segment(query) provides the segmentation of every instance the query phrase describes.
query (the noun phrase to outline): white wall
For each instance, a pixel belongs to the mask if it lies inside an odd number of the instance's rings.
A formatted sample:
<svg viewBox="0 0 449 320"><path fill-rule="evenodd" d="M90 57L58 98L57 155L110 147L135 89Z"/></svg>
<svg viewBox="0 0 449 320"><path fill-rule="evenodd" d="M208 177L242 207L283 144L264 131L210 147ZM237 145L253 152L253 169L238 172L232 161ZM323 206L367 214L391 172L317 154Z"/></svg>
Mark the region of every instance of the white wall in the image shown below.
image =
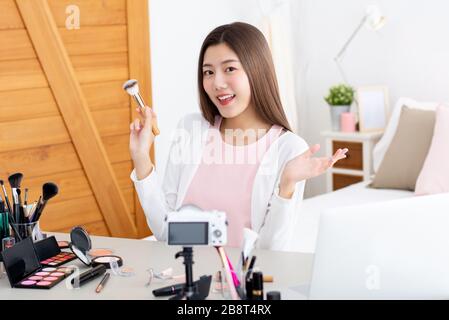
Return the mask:
<svg viewBox="0 0 449 320"><path fill-rule="evenodd" d="M449 20L446 16L449 11L449 0L379 0L375 1L361 0L290 0L295 38L294 50L297 85L297 97L299 112L299 133L308 142L325 144L319 133L330 128L330 118L328 108L323 98L330 86L341 81L333 58L359 22L368 4L377 4L388 18L387 25L376 33L363 28L348 49L342 63L349 81L355 86L379 84L389 86L391 104L401 95L423 100L449 101L449 43L446 39L449 33ZM156 160L159 172L163 170L168 151L168 141L177 121L183 114L199 111L196 80L197 57L203 39L215 26L236 21L243 21L257 25L261 16L258 0L150 0L150 7L153 99L162 133L156 140ZM325 192L325 176L307 181L306 197Z"/></svg>

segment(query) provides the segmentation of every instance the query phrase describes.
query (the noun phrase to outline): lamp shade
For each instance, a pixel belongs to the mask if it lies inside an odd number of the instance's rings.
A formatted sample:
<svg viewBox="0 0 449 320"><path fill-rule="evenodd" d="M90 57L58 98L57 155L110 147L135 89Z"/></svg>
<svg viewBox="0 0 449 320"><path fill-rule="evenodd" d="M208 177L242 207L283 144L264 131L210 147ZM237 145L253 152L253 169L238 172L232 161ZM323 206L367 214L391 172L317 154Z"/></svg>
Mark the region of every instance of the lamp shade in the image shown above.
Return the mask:
<svg viewBox="0 0 449 320"><path fill-rule="evenodd" d="M386 20L385 16L383 16L379 9L376 5L369 5L366 10L366 14L367 18L366 23L367 27L373 30L378 30L382 28L385 24Z"/></svg>

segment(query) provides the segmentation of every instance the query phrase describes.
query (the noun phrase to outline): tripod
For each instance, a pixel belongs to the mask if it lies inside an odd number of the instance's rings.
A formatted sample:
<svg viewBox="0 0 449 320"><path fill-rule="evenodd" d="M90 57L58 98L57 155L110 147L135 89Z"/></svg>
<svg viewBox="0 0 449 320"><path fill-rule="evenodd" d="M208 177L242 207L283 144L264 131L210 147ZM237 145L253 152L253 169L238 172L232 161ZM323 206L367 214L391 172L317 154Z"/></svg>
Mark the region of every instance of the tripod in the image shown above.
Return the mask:
<svg viewBox="0 0 449 320"><path fill-rule="evenodd" d="M183 257L184 259L186 282L183 291L171 299L176 300L180 300L184 299L189 300L204 300L208 296L211 282L211 276L202 276L199 280L194 283L193 280L193 251L192 247L183 247L183 251L176 253L175 258Z"/></svg>

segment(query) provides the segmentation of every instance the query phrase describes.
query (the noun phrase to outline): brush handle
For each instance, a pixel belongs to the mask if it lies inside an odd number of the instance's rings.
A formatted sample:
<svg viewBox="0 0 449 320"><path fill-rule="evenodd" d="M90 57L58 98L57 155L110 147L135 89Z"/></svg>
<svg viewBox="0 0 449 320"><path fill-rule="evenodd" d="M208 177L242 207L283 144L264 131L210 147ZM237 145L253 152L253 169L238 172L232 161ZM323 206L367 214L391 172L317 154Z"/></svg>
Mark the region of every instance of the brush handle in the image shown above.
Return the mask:
<svg viewBox="0 0 449 320"><path fill-rule="evenodd" d="M35 222L38 221L44 209L47 202L48 201L43 200L42 202L38 204L38 207L37 207L33 216L33 221L31 222Z"/></svg>
<svg viewBox="0 0 449 320"><path fill-rule="evenodd" d="M9 223L14 232L15 237L17 237L19 241L22 241L22 238L20 234L17 229L16 225L14 224L16 223L10 211L8 211L8 213Z"/></svg>
<svg viewBox="0 0 449 320"><path fill-rule="evenodd" d="M10 204L8 196L5 188L3 184L2 183L2 187L5 198L5 201L9 212L12 212L11 204Z"/></svg>
<svg viewBox="0 0 449 320"><path fill-rule="evenodd" d="M145 103L142 97L138 91L133 97L134 97L137 103L141 109L143 113L145 110Z"/></svg>
<svg viewBox="0 0 449 320"><path fill-rule="evenodd" d="M20 210L21 208L19 204L17 203L18 204L14 204L14 209L15 219L17 223L22 223L21 215L20 214Z"/></svg>
<svg viewBox="0 0 449 320"><path fill-rule="evenodd" d="M152 132L154 136L156 136L160 134L160 131L157 125L157 121L156 123L155 119L153 119L152 124Z"/></svg>
<svg viewBox="0 0 449 320"><path fill-rule="evenodd" d="M144 115L145 109L145 103L139 92L137 92L137 94L132 96L134 97L142 112ZM160 134L160 131L157 125L157 123L154 118L152 122L152 132L154 136L156 136Z"/></svg>
<svg viewBox="0 0 449 320"><path fill-rule="evenodd" d="M38 216L36 215L39 209L42 204L41 205L42 201L42 196L40 196L36 204L34 209L33 214L30 218L29 221L32 222L37 221L34 219Z"/></svg>

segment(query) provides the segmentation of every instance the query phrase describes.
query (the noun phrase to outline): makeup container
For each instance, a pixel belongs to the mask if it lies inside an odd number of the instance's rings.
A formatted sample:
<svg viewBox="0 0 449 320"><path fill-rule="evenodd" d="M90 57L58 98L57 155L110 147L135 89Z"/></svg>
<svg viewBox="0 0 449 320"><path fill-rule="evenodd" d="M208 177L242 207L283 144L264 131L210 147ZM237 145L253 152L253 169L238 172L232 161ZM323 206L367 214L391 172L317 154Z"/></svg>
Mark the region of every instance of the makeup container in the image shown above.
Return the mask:
<svg viewBox="0 0 449 320"><path fill-rule="evenodd" d="M30 237L35 241L40 240L44 237L40 229L38 220L34 222L24 223L12 223L13 227L14 226L13 230L17 230L19 234L18 236L14 231L13 233L16 240L18 242L22 239L24 239Z"/></svg>
<svg viewBox="0 0 449 320"><path fill-rule="evenodd" d="M41 289L49 289L65 279L68 275L72 273L74 269L68 268L42 267L40 263L31 238L27 238L16 244L12 247L4 250L2 254L6 271L11 287L18 288Z"/></svg>
<svg viewBox="0 0 449 320"><path fill-rule="evenodd" d="M58 245L60 249L68 249L69 247L69 242L67 241L57 241Z"/></svg>
<svg viewBox="0 0 449 320"><path fill-rule="evenodd" d="M111 264L115 264L119 267L123 266L123 261L121 257L113 255L97 256L93 258L88 254L92 248L91 247L91 240L87 232L83 228L79 227L72 228L70 235L71 239L70 248L75 255L87 266L95 267L98 265L104 265L108 270Z"/></svg>
<svg viewBox="0 0 449 320"><path fill-rule="evenodd" d="M71 252L65 252L61 251L57 241L55 237L51 235L51 237L41 240L35 243L35 250L42 266L58 267L68 262L75 260L77 257Z"/></svg>
<svg viewBox="0 0 449 320"><path fill-rule="evenodd" d="M281 300L281 293L278 291L270 291L266 293L267 300Z"/></svg>
<svg viewBox="0 0 449 320"><path fill-rule="evenodd" d="M15 242L15 238L13 237L6 237L4 238L3 238L1 243L0 260L0 279L4 277L6 274L6 273L3 261L3 257L1 254L2 251L11 247L14 246Z"/></svg>

